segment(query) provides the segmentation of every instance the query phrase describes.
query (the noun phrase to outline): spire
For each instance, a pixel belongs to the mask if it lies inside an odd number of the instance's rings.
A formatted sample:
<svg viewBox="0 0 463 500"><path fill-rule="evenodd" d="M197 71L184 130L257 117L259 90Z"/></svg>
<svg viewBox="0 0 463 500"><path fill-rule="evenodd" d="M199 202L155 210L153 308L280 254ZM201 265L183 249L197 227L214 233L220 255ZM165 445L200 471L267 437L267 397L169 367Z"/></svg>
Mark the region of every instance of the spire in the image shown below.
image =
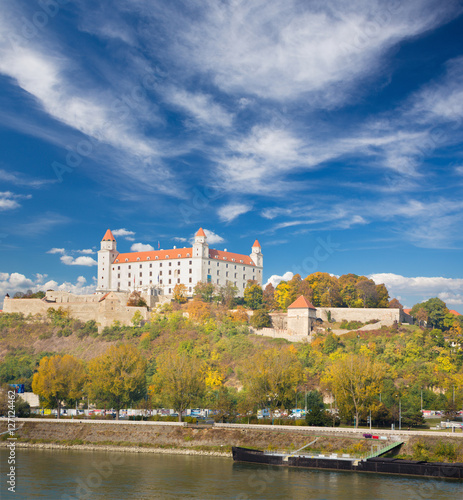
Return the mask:
<svg viewBox="0 0 463 500"><path fill-rule="evenodd" d="M256 239L253 245L253 247L256 247L261 248L261 246L257 239Z"/></svg>
<svg viewBox="0 0 463 500"><path fill-rule="evenodd" d="M107 229L107 230L102 240L103 241L116 241L110 229Z"/></svg>
<svg viewBox="0 0 463 500"><path fill-rule="evenodd" d="M201 228L200 228L195 235L196 236L206 237L206 235L203 229Z"/></svg>

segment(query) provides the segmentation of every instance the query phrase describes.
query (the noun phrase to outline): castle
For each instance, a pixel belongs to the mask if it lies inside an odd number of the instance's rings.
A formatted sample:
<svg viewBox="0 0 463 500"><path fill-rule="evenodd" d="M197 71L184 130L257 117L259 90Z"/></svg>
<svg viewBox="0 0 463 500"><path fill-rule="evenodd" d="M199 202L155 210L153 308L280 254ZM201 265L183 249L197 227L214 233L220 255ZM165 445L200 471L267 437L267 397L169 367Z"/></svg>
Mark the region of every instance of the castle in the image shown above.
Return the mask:
<svg viewBox="0 0 463 500"><path fill-rule="evenodd" d="M171 296L175 285L182 284L186 287L188 297L192 296L195 285L199 282L206 282L221 286L225 285L229 282L237 287L239 296L242 296L248 280L254 280L262 286L263 272L263 257L260 244L256 239L252 247L252 253L248 256L210 248L204 231L201 227L195 235L192 247L176 248L165 250L123 253L117 252L117 243L109 228L101 241L101 248L98 252L97 292L124 291L139 291L149 295L157 295Z"/></svg>

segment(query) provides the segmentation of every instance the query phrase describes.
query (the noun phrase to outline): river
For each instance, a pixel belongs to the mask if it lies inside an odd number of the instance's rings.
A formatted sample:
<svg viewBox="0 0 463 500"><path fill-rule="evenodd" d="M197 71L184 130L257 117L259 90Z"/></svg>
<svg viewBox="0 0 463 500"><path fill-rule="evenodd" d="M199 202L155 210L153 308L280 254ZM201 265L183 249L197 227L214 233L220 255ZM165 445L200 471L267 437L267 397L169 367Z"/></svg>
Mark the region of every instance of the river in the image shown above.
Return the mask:
<svg viewBox="0 0 463 500"><path fill-rule="evenodd" d="M462 484L454 481L354 473L282 468L233 463L232 459L201 456L191 456L163 454L65 450L16 449L16 493L8 492L6 480L8 451L4 447L0 450L1 466L1 500L16 499L74 500L79 499L111 500L128 499L134 500L157 499L228 499L245 500L249 499L372 500L454 500L461 498Z"/></svg>

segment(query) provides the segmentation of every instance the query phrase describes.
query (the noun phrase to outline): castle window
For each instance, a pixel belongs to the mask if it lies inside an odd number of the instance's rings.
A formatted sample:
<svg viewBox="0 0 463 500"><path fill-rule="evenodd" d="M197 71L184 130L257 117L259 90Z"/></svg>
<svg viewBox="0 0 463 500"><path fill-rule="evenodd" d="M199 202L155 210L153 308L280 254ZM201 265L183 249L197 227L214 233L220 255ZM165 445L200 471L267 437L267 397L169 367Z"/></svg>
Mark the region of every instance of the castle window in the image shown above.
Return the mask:
<svg viewBox="0 0 463 500"><path fill-rule="evenodd" d="M128 258L127 259L126 257L125 262L128 262Z"/></svg>
<svg viewBox="0 0 463 500"><path fill-rule="evenodd" d="M171 294L171 288L169 288L168 291L169 294Z"/></svg>
<svg viewBox="0 0 463 500"><path fill-rule="evenodd" d="M142 264L139 264L139 268L141 269L142 268Z"/></svg>
<svg viewBox="0 0 463 500"><path fill-rule="evenodd" d="M187 253L186 256L189 257L190 257L190 253ZM191 265L191 260L190 263Z"/></svg>
<svg viewBox="0 0 463 500"><path fill-rule="evenodd" d="M232 257L232 261L235 262L235 259L233 258Z"/></svg>
<svg viewBox="0 0 463 500"><path fill-rule="evenodd" d="M178 261L177 265L180 265L181 263L182 262ZM180 258L180 255L179 256Z"/></svg>
<svg viewBox="0 0 463 500"><path fill-rule="evenodd" d="M163 281L164 280L160 279L159 283L162 285Z"/></svg>
<svg viewBox="0 0 463 500"><path fill-rule="evenodd" d="M240 260L240 263L243 263L243 260Z"/></svg>
<svg viewBox="0 0 463 500"><path fill-rule="evenodd" d="M223 257L223 260L227 260L227 257Z"/></svg>
<svg viewBox="0 0 463 500"><path fill-rule="evenodd" d="M149 267L152 268L152 263L151 264L150 262Z"/></svg>
<svg viewBox="0 0 463 500"><path fill-rule="evenodd" d="M131 265L130 266L129 264L128 269L131 269Z"/></svg>
<svg viewBox="0 0 463 500"><path fill-rule="evenodd" d="M237 273L234 273L234 277L237 278Z"/></svg>
<svg viewBox="0 0 463 500"><path fill-rule="evenodd" d="M228 268L228 262L226 265L226 268Z"/></svg>
<svg viewBox="0 0 463 500"><path fill-rule="evenodd" d="M192 279L190 276L189 281L189 283L192 283ZM191 292L191 287L190 290Z"/></svg>
<svg viewBox="0 0 463 500"><path fill-rule="evenodd" d="M192 292L192 287L189 287L189 292Z"/></svg>
<svg viewBox="0 0 463 500"><path fill-rule="evenodd" d="M118 282L117 288L120 289L120 282Z"/></svg>
<svg viewBox="0 0 463 500"><path fill-rule="evenodd" d="M114 271L115 269L113 266L112 270Z"/></svg>
<svg viewBox="0 0 463 500"><path fill-rule="evenodd" d="M147 260L150 260L150 257L148 255Z"/></svg>
<svg viewBox="0 0 463 500"><path fill-rule="evenodd" d="M152 271L150 271L149 275L151 278L152 274Z"/></svg>
<svg viewBox="0 0 463 500"><path fill-rule="evenodd" d="M169 266L172 266L172 262L169 262Z"/></svg>
<svg viewBox="0 0 463 500"><path fill-rule="evenodd" d="M219 266L219 263L217 263L217 266Z"/></svg>
<svg viewBox="0 0 463 500"><path fill-rule="evenodd" d="M159 275L162 276L162 271L161 272L160 270Z"/></svg>
<svg viewBox="0 0 463 500"><path fill-rule="evenodd" d="M169 259L169 255L166 255L165 258L168 259Z"/></svg>
<svg viewBox="0 0 463 500"><path fill-rule="evenodd" d="M142 277L142 272L141 273L140 271L139 276Z"/></svg>
<svg viewBox="0 0 463 500"><path fill-rule="evenodd" d="M181 258L181 254L178 254L178 258ZM180 263L181 262L177 263L180 264Z"/></svg>
<svg viewBox="0 0 463 500"><path fill-rule="evenodd" d="M142 285L142 280L140 280L139 284Z"/></svg>
<svg viewBox="0 0 463 500"><path fill-rule="evenodd" d="M155 256L155 259L158 260L160 258L157 256Z"/></svg>
<svg viewBox="0 0 463 500"><path fill-rule="evenodd" d="M152 280L150 280L150 286L152 284Z"/></svg>
<svg viewBox="0 0 463 500"><path fill-rule="evenodd" d="M118 279L120 279L120 274L118 274Z"/></svg>
<svg viewBox="0 0 463 500"><path fill-rule="evenodd" d="M140 257L139 258L138 256L137 261L140 261Z"/></svg>
<svg viewBox="0 0 463 500"><path fill-rule="evenodd" d="M230 276L229 275L228 271L227 273L226 271L226 277Z"/></svg>
<svg viewBox="0 0 463 500"><path fill-rule="evenodd" d="M177 283L180 283L180 278L178 278L177 281Z"/></svg>
<svg viewBox="0 0 463 500"><path fill-rule="evenodd" d="M189 264L190 265L192 265L192 261L190 259ZM187 254L188 256L190 255L188 254Z"/></svg>
<svg viewBox="0 0 463 500"><path fill-rule="evenodd" d="M129 289L130 285L130 283L129 281L127 286L128 286Z"/></svg>
<svg viewBox="0 0 463 500"><path fill-rule="evenodd" d="M128 273L128 277L130 278L131 277L131 273Z"/></svg>
<svg viewBox="0 0 463 500"><path fill-rule="evenodd" d="M170 271L169 269L168 274L171 275L172 273L171 269Z"/></svg>
<svg viewBox="0 0 463 500"><path fill-rule="evenodd" d="M169 284L171 284L171 279L168 280Z"/></svg>
<svg viewBox="0 0 463 500"><path fill-rule="evenodd" d="M219 269L218 271L217 269L217 275L221 274L220 273Z"/></svg>
<svg viewBox="0 0 463 500"><path fill-rule="evenodd" d="M160 267L164 266L163 265L162 261L160 264Z"/></svg>
<svg viewBox="0 0 463 500"><path fill-rule="evenodd" d="M120 266L118 266L118 270L120 270Z"/></svg>
<svg viewBox="0 0 463 500"><path fill-rule="evenodd" d="M192 268L189 268L189 273L192 274Z"/></svg>

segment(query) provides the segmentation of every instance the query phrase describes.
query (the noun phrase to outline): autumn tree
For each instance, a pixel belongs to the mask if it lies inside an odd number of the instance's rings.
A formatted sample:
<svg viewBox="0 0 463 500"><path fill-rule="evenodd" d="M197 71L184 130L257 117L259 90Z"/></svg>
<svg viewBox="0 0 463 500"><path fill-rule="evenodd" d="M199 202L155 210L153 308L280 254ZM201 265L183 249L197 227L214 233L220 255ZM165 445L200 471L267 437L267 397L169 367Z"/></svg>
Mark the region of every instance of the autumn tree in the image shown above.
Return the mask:
<svg viewBox="0 0 463 500"><path fill-rule="evenodd" d="M278 303L275 299L275 289L272 283L268 283L265 287L263 291L263 304L265 308L269 311L273 311L274 310L278 307Z"/></svg>
<svg viewBox="0 0 463 500"><path fill-rule="evenodd" d="M48 357L46 356L41 359L38 370L33 376L32 387L33 392L41 397L47 406L57 408L57 413L59 419L60 417L61 402L69 403L81 398L83 394L83 389L86 378L84 366L82 361L70 355L66 354Z"/></svg>
<svg viewBox="0 0 463 500"><path fill-rule="evenodd" d="M402 309L403 309L403 305L397 300L399 299L394 298L390 300L388 306L389 308Z"/></svg>
<svg viewBox="0 0 463 500"><path fill-rule="evenodd" d="M146 362L137 349L133 345L127 344L120 345L111 347L103 354L91 360L88 365L89 381L88 389L90 398L106 404L116 410L116 418L119 419L119 413L120 409L127 407L132 403L139 401L144 395L146 391L145 370L146 372Z"/></svg>
<svg viewBox="0 0 463 500"><path fill-rule="evenodd" d="M275 299L278 305L281 310L286 310L291 303L289 294L290 288L286 281L281 281L277 286L275 290Z"/></svg>
<svg viewBox="0 0 463 500"><path fill-rule="evenodd" d="M366 279L358 282L355 286L358 296L361 300L364 308L367 307L374 307L378 299L378 295L377 290L375 283L371 280Z"/></svg>
<svg viewBox="0 0 463 500"><path fill-rule="evenodd" d="M135 291L133 291L130 295L128 299L127 306L138 307L147 307L147 303L146 302L141 296L141 292Z"/></svg>
<svg viewBox="0 0 463 500"><path fill-rule="evenodd" d="M410 314L414 317L418 319L417 314L420 309L424 309L427 313L428 317L426 321L434 328L445 330L445 318L449 311L445 303L441 299L437 298L432 298L424 302L414 305L412 309Z"/></svg>
<svg viewBox="0 0 463 500"><path fill-rule="evenodd" d="M356 426L358 426L359 418L365 417L370 410L377 402L377 396L381 390L381 385L385 372L384 367L367 356L352 354L345 354L333 362L326 371L323 378L324 382L335 396L340 413L345 418L355 415Z"/></svg>
<svg viewBox="0 0 463 500"><path fill-rule="evenodd" d="M187 302L187 288L184 284L178 283L177 283L173 289L173 301L174 301L180 304Z"/></svg>
<svg viewBox="0 0 463 500"><path fill-rule="evenodd" d="M227 281L225 285L219 287L218 291L218 295L222 304L226 306L227 308L231 308L233 305L235 297L238 295L238 288L231 281Z"/></svg>
<svg viewBox="0 0 463 500"><path fill-rule="evenodd" d="M262 407L269 407L272 412L278 407L289 407L295 399L296 389L301 382L303 377L303 370L295 348L291 346L288 348L272 348L258 351L252 356L246 359L241 368L241 378L249 394L253 396L256 404Z"/></svg>
<svg viewBox="0 0 463 500"><path fill-rule="evenodd" d="M200 359L184 351L169 350L159 355L156 359L156 372L153 377L153 383L149 389L151 394L155 399L159 399L178 413L179 422L182 422L182 413L190 407L195 406L205 392L206 389L204 367Z"/></svg>
<svg viewBox="0 0 463 500"><path fill-rule="evenodd" d="M263 292L261 286L255 283L249 281L244 291L244 301L246 306L252 310L256 310L262 308L263 302Z"/></svg>

